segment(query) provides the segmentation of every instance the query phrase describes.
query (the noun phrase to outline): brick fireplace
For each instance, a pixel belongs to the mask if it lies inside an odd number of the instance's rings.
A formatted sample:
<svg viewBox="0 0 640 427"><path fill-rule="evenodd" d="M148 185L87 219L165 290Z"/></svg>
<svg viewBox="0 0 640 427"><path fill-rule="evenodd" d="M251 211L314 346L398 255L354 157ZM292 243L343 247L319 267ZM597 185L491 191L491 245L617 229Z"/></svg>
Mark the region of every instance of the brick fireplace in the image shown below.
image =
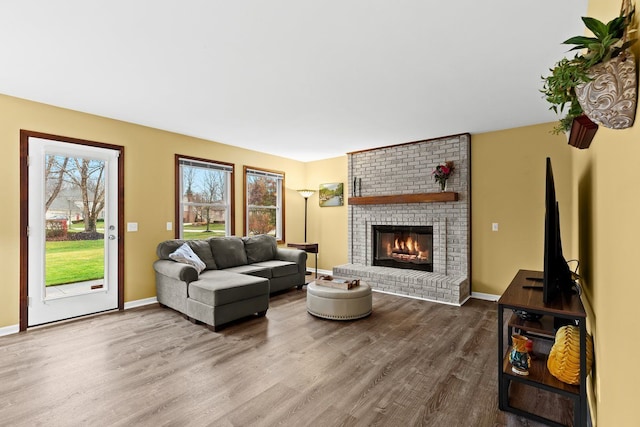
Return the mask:
<svg viewBox="0 0 640 427"><path fill-rule="evenodd" d="M457 305L463 304L470 295L470 195L469 186L470 134L463 134L351 153L348 157L350 191L348 221L349 245L349 264L334 267L334 275L359 277L366 281L376 290ZM431 173L435 167L446 161L453 161L455 170L448 183L446 194L441 192ZM412 242L397 243L387 234L382 245L383 263L376 259L376 251L380 252L377 230L399 230L404 227ZM416 230L430 234L429 243L416 235ZM403 237L402 232L393 231L394 236Z"/></svg>

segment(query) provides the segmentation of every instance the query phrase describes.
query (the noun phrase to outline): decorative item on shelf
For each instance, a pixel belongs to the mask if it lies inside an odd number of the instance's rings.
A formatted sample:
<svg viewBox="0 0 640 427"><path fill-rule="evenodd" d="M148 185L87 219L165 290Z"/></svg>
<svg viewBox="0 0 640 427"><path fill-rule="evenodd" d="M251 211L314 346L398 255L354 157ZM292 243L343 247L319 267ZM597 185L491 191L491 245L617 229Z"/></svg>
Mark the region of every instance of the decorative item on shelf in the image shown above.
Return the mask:
<svg viewBox="0 0 640 427"><path fill-rule="evenodd" d="M578 148L587 148L598 128L597 124L616 129L620 129L631 126L635 117L637 84L635 76L635 61L629 48L636 40L629 39L630 28L635 11L629 0L623 0L620 15L606 24L594 18L586 17L581 18L585 25L595 37L577 36L568 39L562 43L575 46L570 50L582 50L573 58L563 58L552 68L549 76L543 77L544 83L542 91L554 112L565 115L554 129L553 133L571 132L578 131L581 135L569 137L569 143ZM591 120L586 121L584 114Z"/></svg>
<svg viewBox="0 0 640 427"><path fill-rule="evenodd" d="M536 321L540 320L543 316L542 314L535 313L524 311L526 310L520 310L514 309L513 312L521 319L525 321Z"/></svg>
<svg viewBox="0 0 640 427"><path fill-rule="evenodd" d="M441 193L442 192L446 191L447 181L453 172L454 170L454 165L452 161L446 161L445 164L438 165L433 171L432 174L435 180L440 186Z"/></svg>
<svg viewBox="0 0 640 427"><path fill-rule="evenodd" d="M529 375L529 369L531 362L531 357L527 349L528 341L527 337L517 334L511 336L512 340L513 346L509 356L509 361L512 366L512 371L518 375L526 376Z"/></svg>
<svg viewBox="0 0 640 427"><path fill-rule="evenodd" d="M550 373L559 380L566 383L576 385L580 383L580 329L576 326L569 325L558 328L556 333L555 340L548 357L547 366ZM593 358L593 344L592 337L587 333L586 342L586 353L587 367L586 371L588 376L591 369Z"/></svg>
<svg viewBox="0 0 640 427"><path fill-rule="evenodd" d="M304 198L305 202L305 210L304 219L305 217L304 226L304 242L307 242L307 208L308 198L312 196L315 192L315 190L303 189L299 190L296 191Z"/></svg>
<svg viewBox="0 0 640 427"><path fill-rule="evenodd" d="M322 275L315 280L316 285L334 288L347 290L359 286L360 282L360 279L347 279L335 278L330 275Z"/></svg>

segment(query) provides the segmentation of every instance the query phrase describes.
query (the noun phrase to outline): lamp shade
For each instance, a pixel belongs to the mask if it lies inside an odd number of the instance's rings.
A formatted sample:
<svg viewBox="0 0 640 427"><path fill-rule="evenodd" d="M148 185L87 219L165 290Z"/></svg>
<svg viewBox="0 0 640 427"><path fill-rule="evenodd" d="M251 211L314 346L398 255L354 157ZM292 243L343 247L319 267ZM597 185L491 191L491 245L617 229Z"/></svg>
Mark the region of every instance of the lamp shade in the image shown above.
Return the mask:
<svg viewBox="0 0 640 427"><path fill-rule="evenodd" d="M303 189L299 190L296 191L300 194L300 195L306 199L312 196L315 192L315 190Z"/></svg>

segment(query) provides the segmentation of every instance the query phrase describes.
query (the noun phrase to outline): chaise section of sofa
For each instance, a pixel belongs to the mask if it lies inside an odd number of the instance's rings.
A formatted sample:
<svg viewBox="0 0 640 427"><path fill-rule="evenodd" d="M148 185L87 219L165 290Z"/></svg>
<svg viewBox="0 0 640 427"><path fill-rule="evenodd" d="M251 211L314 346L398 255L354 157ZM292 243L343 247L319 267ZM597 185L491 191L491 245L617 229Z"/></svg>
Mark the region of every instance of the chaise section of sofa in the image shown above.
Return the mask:
<svg viewBox="0 0 640 427"><path fill-rule="evenodd" d="M304 283L307 253L296 249L278 248L275 237L264 235L246 237L214 237L202 240L170 240L160 243L157 248L158 259L154 264L158 302L182 313L189 319L195 322L203 322L216 331L219 326L241 318L256 314L264 315L268 308L269 294L294 287L301 288ZM173 261L170 256L185 243L188 245L206 267L201 273L192 265Z"/></svg>

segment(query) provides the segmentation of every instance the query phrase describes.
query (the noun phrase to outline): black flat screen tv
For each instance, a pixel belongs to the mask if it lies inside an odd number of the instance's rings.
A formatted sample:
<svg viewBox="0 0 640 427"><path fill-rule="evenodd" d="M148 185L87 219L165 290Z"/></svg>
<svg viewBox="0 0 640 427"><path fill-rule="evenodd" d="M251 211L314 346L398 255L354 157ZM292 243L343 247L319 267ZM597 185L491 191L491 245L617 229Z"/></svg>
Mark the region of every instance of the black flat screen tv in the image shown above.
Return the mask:
<svg viewBox="0 0 640 427"><path fill-rule="evenodd" d="M559 213L559 207L556 196L551 159L547 157L546 162L546 183L545 206L544 249L543 297L544 304L550 303L562 293L571 293L573 288L573 283L571 272L563 255L561 240Z"/></svg>

